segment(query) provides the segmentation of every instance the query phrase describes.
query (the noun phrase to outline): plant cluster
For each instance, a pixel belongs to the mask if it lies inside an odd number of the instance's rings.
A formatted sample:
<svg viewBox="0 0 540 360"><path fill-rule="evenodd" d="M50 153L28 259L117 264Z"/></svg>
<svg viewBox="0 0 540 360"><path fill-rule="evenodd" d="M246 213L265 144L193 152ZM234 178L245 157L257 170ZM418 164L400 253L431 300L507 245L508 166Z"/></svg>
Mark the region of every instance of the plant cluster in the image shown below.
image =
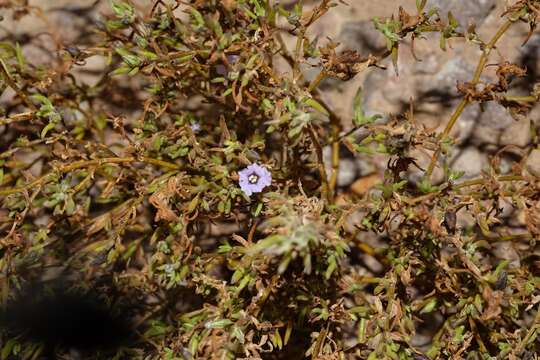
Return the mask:
<svg viewBox="0 0 540 360"><path fill-rule="evenodd" d="M472 25L464 29L450 12L447 17L420 0L413 15L400 8L394 17L374 19L373 25L386 40L386 50L379 54L361 54L353 49L341 50L334 41L310 38L309 28L341 1L322 0L311 6L282 6L271 0L156 0L147 14L125 0L113 0L110 14L88 28L73 44L60 44L43 65L24 55L21 41L7 35L0 44L0 299L5 306L26 284L41 280L55 268L70 274L72 287L100 288L112 307L136 302L135 342L109 353L86 354L95 358L136 359L449 359L534 359L540 352L540 277L537 241L540 237L540 177L524 166L529 154L539 146L538 131L531 122L531 143L523 149L502 148L491 160L490 169L474 180L459 180L463 173L452 169L448 161L456 144L450 133L465 108L472 103L498 102L517 116L525 116L540 95L535 85L527 95L512 93L511 80L527 75L527 70L509 62L496 63L498 82L486 83L480 79L499 40L515 23L528 22L532 34L538 23L540 0L515 0L501 16L501 26L491 39L482 39ZM457 85L462 99L441 133L427 128L415 119L413 98L406 113L367 116L360 88L354 102L353 119L341 119L323 99L320 83L329 78L347 81L364 71L386 71L389 59L396 73L401 43L431 40L438 32L442 52L454 38L464 38L482 51L472 80ZM345 149L357 158L384 157L388 164L377 185L357 194L338 187L340 152ZM0 359L38 359L45 348L5 329L0 334ZM40 10L24 1L7 0L0 7L14 19L41 16ZM96 57L104 58L105 68L96 74L93 86L79 80L87 62ZM512 166L501 166L501 155L510 150L521 154ZM505 243L519 259L503 258L495 249ZM418 150L430 153L431 163L423 165L414 157ZM311 82L306 80L303 70L307 66L321 70ZM505 206L522 219L522 226L512 226ZM414 167L423 171L420 180L411 179L407 171ZM414 342L418 334L430 337L427 345ZM331 149L331 165L324 162L323 149ZM474 222L460 227L460 218L470 216ZM69 351L60 345L54 350L62 357ZM365 262L366 257L379 264L375 269ZM287 71L279 70L277 62L287 63ZM441 169L441 180L433 175Z"/></svg>

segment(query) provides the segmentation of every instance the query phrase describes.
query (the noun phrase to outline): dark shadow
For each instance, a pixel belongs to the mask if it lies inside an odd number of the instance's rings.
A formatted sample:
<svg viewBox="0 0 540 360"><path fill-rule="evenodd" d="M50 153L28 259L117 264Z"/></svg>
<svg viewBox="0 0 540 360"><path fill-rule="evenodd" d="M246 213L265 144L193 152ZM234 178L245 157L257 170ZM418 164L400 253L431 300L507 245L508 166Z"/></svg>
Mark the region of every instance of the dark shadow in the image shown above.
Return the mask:
<svg viewBox="0 0 540 360"><path fill-rule="evenodd" d="M76 351L82 354L113 354L121 347L137 341L130 317L136 307L131 301L132 297L121 295L113 286L110 279L105 278L89 286L64 276L52 280L31 282L15 293L13 297L2 310L0 314L0 323L4 331L11 335L20 336L20 341L43 344L44 348L41 359L56 359L61 351Z"/></svg>
<svg viewBox="0 0 540 360"><path fill-rule="evenodd" d="M525 77L515 80L511 87L514 89L520 89L526 93L530 93L534 86L538 81L539 73L540 37L538 34L533 34L530 39L521 49L521 55L517 63L521 67L526 67L527 73Z"/></svg>

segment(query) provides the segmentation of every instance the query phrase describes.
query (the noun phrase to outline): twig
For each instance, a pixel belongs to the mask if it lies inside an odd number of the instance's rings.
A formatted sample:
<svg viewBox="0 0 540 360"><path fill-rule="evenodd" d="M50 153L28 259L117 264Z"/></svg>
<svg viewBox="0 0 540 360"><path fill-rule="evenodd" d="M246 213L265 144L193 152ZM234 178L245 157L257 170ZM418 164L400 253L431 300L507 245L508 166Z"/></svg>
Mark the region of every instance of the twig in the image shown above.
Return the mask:
<svg viewBox="0 0 540 360"><path fill-rule="evenodd" d="M34 187L42 185L53 179L57 172L66 173L78 169L89 167L98 167L106 164L119 163L142 162L177 170L180 169L180 166L160 160L147 157L143 157L139 159L132 157L124 157L122 158L107 158L88 160L74 162L67 165L63 165L31 182L22 186L18 187L0 189L0 196L4 196L25 191Z"/></svg>
<svg viewBox="0 0 540 360"><path fill-rule="evenodd" d="M295 48L295 55L293 67L293 77L294 81L302 79L301 78L301 72L299 67L300 65L300 60L302 48L302 43L306 32L306 28L302 27L298 35Z"/></svg>
<svg viewBox="0 0 540 360"><path fill-rule="evenodd" d="M480 185L484 184L487 180L483 178L477 178L479 179L474 179L462 182L453 186L453 188L458 189L460 189L471 186ZM499 177L495 180L503 182L516 181L525 181L525 177L518 175L504 175Z"/></svg>
<svg viewBox="0 0 540 360"><path fill-rule="evenodd" d="M326 77L326 73L325 70L321 70L317 75L311 82L308 87L308 92L313 92Z"/></svg>
<svg viewBox="0 0 540 360"><path fill-rule="evenodd" d="M328 328L329 324L327 324L327 326L321 329L321 330L314 346L312 356L312 360L318 359L319 358L319 354L322 348L328 332Z"/></svg>
<svg viewBox="0 0 540 360"><path fill-rule="evenodd" d="M29 111L30 112L27 112L16 114L6 118L1 118L0 121L0 126L5 125L7 125L16 122L20 122L32 119L33 117L33 112Z"/></svg>
<svg viewBox="0 0 540 360"><path fill-rule="evenodd" d="M506 20L504 24L500 27L496 33L485 47L477 65L473 78L470 83L473 86L477 84L484 69L491 52L497 42L513 23L514 21L510 20ZM442 134L440 134L439 139L445 138L451 131L464 109L471 101L465 98L463 98L458 105L448 122ZM426 172L426 176L430 179L441 151L439 146L435 152L434 152Z"/></svg>
<svg viewBox="0 0 540 360"><path fill-rule="evenodd" d="M317 156L319 173L320 173L322 185L322 197L327 199L330 204L333 197L330 193L330 189L327 175L324 164L322 148L315 132L312 125L310 123L308 126L308 132L315 148L315 152Z"/></svg>
<svg viewBox="0 0 540 360"><path fill-rule="evenodd" d="M531 95L527 95L529 96L504 96L503 99L504 101L513 102L536 102L538 101L538 97Z"/></svg>
<svg viewBox="0 0 540 360"><path fill-rule="evenodd" d="M2 77L4 80L16 93L26 104L29 108L35 111L37 110L36 106L30 101L26 95L17 85L13 80L10 75L6 65L0 58L0 72L2 73Z"/></svg>
<svg viewBox="0 0 540 360"><path fill-rule="evenodd" d="M537 312L529 330L528 331L526 335L519 344L516 350L516 354L521 354L522 352L528 344L529 342L540 325L540 307L538 307Z"/></svg>

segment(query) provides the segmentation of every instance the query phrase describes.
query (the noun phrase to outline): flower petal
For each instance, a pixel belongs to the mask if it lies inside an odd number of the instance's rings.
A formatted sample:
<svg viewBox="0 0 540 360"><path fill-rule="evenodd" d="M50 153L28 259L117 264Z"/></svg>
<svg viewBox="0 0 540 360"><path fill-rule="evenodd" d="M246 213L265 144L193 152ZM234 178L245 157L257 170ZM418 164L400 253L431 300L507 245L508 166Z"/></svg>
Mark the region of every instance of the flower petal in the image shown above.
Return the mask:
<svg viewBox="0 0 540 360"><path fill-rule="evenodd" d="M253 193L262 192L265 187L271 185L272 176L269 170L264 167L254 163L249 165L245 168L238 172L239 176L239 184L241 189L245 194L249 196ZM257 176L257 183L251 183L248 178L253 174Z"/></svg>

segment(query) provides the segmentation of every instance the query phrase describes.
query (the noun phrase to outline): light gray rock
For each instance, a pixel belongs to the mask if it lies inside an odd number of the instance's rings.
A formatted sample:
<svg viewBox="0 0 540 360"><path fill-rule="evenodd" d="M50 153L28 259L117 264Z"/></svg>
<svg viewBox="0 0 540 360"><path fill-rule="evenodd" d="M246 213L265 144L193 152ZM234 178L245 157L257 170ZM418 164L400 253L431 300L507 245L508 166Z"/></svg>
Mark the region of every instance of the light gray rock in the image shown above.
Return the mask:
<svg viewBox="0 0 540 360"><path fill-rule="evenodd" d="M381 33L375 29L373 22L364 20L365 21L358 21L346 22L343 26L338 39L344 50L345 49L356 50L361 54L366 56L369 54L375 54L385 49L385 40Z"/></svg>
<svg viewBox="0 0 540 360"><path fill-rule="evenodd" d="M496 129L500 130L505 129L509 127L516 122L507 109L498 103L494 102L490 102L485 104L479 118L479 125Z"/></svg>
<svg viewBox="0 0 540 360"><path fill-rule="evenodd" d="M338 186L342 187L343 186L347 186L351 184L356 178L357 172L356 162L351 159L341 159L340 161L339 172L337 182Z"/></svg>
<svg viewBox="0 0 540 360"><path fill-rule="evenodd" d="M515 121L502 132L500 140L500 145L516 145L522 147L526 146L529 142L530 138L530 123L528 118L523 118Z"/></svg>
<svg viewBox="0 0 540 360"><path fill-rule="evenodd" d="M464 82L469 80L475 69L463 57L457 56L445 61L441 56L425 56L421 62L416 62L406 49L400 53L400 74L398 78L390 69L386 71L372 71L367 75L363 85L365 105L380 112L396 112L401 104L407 104L412 95L422 106L433 104L437 105L436 113L441 114L440 105L450 108L455 108L459 100L456 85L460 82ZM478 113L478 109L467 109L467 118L475 118Z"/></svg>
<svg viewBox="0 0 540 360"><path fill-rule="evenodd" d="M353 159L347 158L341 158L340 160L338 177L337 180L337 185L340 187L348 186L356 179L358 170L357 166L357 162ZM331 148L326 146L323 150L323 159L325 167L328 177L330 177L332 173L332 161Z"/></svg>
<svg viewBox="0 0 540 360"><path fill-rule="evenodd" d="M540 149L534 149L530 154L526 162L526 169L532 174L540 177Z"/></svg>
<svg viewBox="0 0 540 360"><path fill-rule="evenodd" d="M413 65L413 70L414 68L415 73L422 75L432 75L437 72L440 65L440 54L433 53L426 56L422 56L421 61L415 61Z"/></svg>
<svg viewBox="0 0 540 360"><path fill-rule="evenodd" d="M451 134L451 135L457 139L457 143L460 144L468 140L472 136L474 131L478 124L478 119L480 111L478 104L471 104L465 108L455 125ZM452 101L452 109L455 109L457 106L459 101Z"/></svg>
<svg viewBox="0 0 540 360"><path fill-rule="evenodd" d="M309 82L313 81L316 77L321 71L323 67L317 66L312 66L309 64L300 64L300 69L306 81ZM340 82L338 81L334 81L335 86L339 86Z"/></svg>
<svg viewBox="0 0 540 360"><path fill-rule="evenodd" d="M376 171L377 170L375 166L373 166L373 164L366 160L362 158L358 158L360 159L356 159L356 165L359 176L364 176L372 173Z"/></svg>
<svg viewBox="0 0 540 360"><path fill-rule="evenodd" d="M488 161L486 155L481 152L475 147L467 147L460 151L457 155L453 162L452 167L455 170L464 171L465 173L462 179L469 179L478 176L484 168L485 169L488 165Z"/></svg>
<svg viewBox="0 0 540 360"><path fill-rule="evenodd" d="M475 70L464 58L457 56L444 63L435 77L430 79L424 79L423 84L426 89L432 89L437 90L440 92L447 92L453 94L457 94L456 86L458 82L464 82L469 80Z"/></svg>
<svg viewBox="0 0 540 360"><path fill-rule="evenodd" d="M520 258L512 243L513 242L508 242L499 242L492 244L492 251L495 256L501 259L510 260L509 268L520 268Z"/></svg>
<svg viewBox="0 0 540 360"><path fill-rule="evenodd" d="M496 5L496 0L430 0L428 3L428 8L433 7L440 9L441 16L446 20L447 18L448 11L451 11L454 16L460 23L461 27L466 28L471 21L478 25L480 25L489 15Z"/></svg>

